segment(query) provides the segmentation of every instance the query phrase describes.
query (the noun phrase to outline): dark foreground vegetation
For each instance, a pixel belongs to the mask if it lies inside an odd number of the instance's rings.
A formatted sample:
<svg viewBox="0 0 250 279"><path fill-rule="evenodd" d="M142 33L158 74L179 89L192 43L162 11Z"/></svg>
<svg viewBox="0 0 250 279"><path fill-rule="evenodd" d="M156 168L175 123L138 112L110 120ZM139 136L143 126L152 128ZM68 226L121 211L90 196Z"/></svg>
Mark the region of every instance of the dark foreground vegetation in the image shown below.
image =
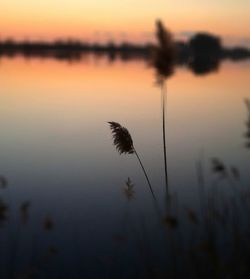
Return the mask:
<svg viewBox="0 0 250 279"><path fill-rule="evenodd" d="M202 156L198 158L195 164L197 179L198 205L194 204L187 206L180 202L178 196L172 188L168 178L168 160L167 151L169 147L167 143L167 126L166 117L167 103L165 104L167 92L166 87L167 82L174 72L175 62L177 51L171 35L164 27L161 22L157 22L157 34L158 45L155 49L152 64L155 69L156 79L162 95L162 125L164 165L166 192L165 198L154 193L154 187L151 183L146 170L134 146L132 137L127 129L118 123L114 122L109 122L112 133L114 146L120 154L135 154L145 177L145 182L152 197L152 203L154 207L157 229L153 233L144 225L143 220L138 221L141 238L137 238L141 252L142 267L140 276L132 278L188 278L192 279L211 278L225 279L250 278L250 227L249 216L250 204L249 195L250 191L249 184L249 176L243 179L240 168L234 165L225 163L222 159L215 156L208 160ZM206 35L199 35L189 42L193 53L193 59L199 60L206 59L211 61L222 54L219 40ZM135 187L130 178L127 179L125 189L125 194L130 201L137 192ZM250 101L246 98L245 103L247 110L246 132L244 136L246 143L245 147L249 149L249 121ZM136 224L130 224L130 231Z"/></svg>

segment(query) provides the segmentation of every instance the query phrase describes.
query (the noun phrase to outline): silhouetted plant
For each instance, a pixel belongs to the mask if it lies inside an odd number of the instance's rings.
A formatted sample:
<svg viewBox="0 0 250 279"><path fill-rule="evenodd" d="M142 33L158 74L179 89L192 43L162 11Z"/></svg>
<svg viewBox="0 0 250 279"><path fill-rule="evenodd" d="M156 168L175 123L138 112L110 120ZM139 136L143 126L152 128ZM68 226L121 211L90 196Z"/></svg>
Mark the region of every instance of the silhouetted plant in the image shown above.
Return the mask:
<svg viewBox="0 0 250 279"><path fill-rule="evenodd" d="M129 132L126 128L121 126L119 123L113 122L107 122L110 124L110 128L112 132L114 143L115 146L117 150L120 154L125 153L131 154L135 153L133 142L132 138Z"/></svg>
<svg viewBox="0 0 250 279"><path fill-rule="evenodd" d="M128 178L125 184L124 191L125 194L128 200L132 199L133 198L135 193L134 189L134 185L129 177Z"/></svg>
<svg viewBox="0 0 250 279"><path fill-rule="evenodd" d="M224 164L220 159L216 158L212 158L211 162L212 164L212 170L213 172L221 175L222 176L226 176L227 172L226 166Z"/></svg>
<svg viewBox="0 0 250 279"><path fill-rule="evenodd" d="M2 175L0 177L0 188L7 188L8 184L8 180Z"/></svg>
<svg viewBox="0 0 250 279"><path fill-rule="evenodd" d="M162 129L163 139L164 161L165 180L167 197L169 196L168 175L167 167L166 132L165 113L166 115L165 108L165 100L167 91L166 88L166 81L174 72L174 66L176 61L177 53L177 49L172 37L172 34L165 28L159 19L156 23L156 36L158 44L154 49L154 52L152 64L156 70L156 74L157 84L161 87L162 101L162 125L163 125Z"/></svg>
<svg viewBox="0 0 250 279"><path fill-rule="evenodd" d="M112 130L113 141L115 146L117 150L120 154L124 153L125 154L135 154L140 164L145 176L149 186L152 195L155 200L155 196L152 187L145 169L139 156L133 144L133 141L131 136L128 130L127 129L116 122L108 122L110 126L111 132Z"/></svg>
<svg viewBox="0 0 250 279"><path fill-rule="evenodd" d="M31 204L29 201L26 201L22 203L20 207L21 220L23 224L26 224L28 220L29 216L29 211Z"/></svg>
<svg viewBox="0 0 250 279"><path fill-rule="evenodd" d="M233 166L231 166L230 170L233 177L237 180L241 179L240 178L240 172L238 168Z"/></svg>
<svg viewBox="0 0 250 279"><path fill-rule="evenodd" d="M0 226L6 221L8 216L7 217L8 211L8 206L5 202L0 199Z"/></svg>
<svg viewBox="0 0 250 279"><path fill-rule="evenodd" d="M190 221L192 223L196 225L197 225L199 224L199 220L197 215L195 211L191 209L187 209L187 214L188 218Z"/></svg>
<svg viewBox="0 0 250 279"><path fill-rule="evenodd" d="M47 231L51 231L54 227L54 223L51 217L47 216L44 220L44 221L43 225L45 230Z"/></svg>
<svg viewBox="0 0 250 279"><path fill-rule="evenodd" d="M169 215L167 215L164 219L164 221L163 219L165 225L169 228L171 229L175 229L178 225L178 221L176 217Z"/></svg>
<svg viewBox="0 0 250 279"><path fill-rule="evenodd" d="M162 22L159 19L156 23L156 35L157 41L158 43L156 47L154 47L153 64L157 72L158 81L162 82L166 79L170 77L174 72L174 65L176 61L177 52L175 44L173 40L172 35L164 26Z"/></svg>
<svg viewBox="0 0 250 279"><path fill-rule="evenodd" d="M250 148L250 101L249 99L245 99L245 102L248 113L247 121L246 122L246 126L247 130L245 134L246 140L247 138L246 147L249 148Z"/></svg>

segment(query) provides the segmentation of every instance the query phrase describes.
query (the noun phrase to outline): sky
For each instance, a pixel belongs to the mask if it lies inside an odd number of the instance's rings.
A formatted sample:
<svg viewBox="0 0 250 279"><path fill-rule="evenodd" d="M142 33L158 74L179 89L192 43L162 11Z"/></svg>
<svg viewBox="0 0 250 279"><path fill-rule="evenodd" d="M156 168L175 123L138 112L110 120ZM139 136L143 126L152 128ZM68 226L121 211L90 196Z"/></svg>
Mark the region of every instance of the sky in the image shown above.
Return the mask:
<svg viewBox="0 0 250 279"><path fill-rule="evenodd" d="M221 36L224 40L224 44L233 44L250 45L250 0L139 0L135 1L131 0L124 0L120 1L114 0L45 0L41 1L35 0L0 0L0 34L1 38L11 37L17 39L36 39L51 40L59 38L74 38L85 40L102 42L112 40L116 42L123 41L141 42L152 41L154 29L154 24L156 19L161 19L170 30L175 34L177 38L190 36L193 32L202 31L207 31Z"/></svg>

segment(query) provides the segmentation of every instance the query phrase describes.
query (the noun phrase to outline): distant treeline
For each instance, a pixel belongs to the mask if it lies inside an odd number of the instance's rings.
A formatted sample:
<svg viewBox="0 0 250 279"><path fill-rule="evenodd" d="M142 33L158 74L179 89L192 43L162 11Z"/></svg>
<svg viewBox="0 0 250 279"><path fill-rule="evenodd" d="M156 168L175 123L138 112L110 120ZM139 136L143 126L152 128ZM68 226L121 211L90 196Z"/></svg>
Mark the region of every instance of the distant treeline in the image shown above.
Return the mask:
<svg viewBox="0 0 250 279"><path fill-rule="evenodd" d="M138 44L126 43L116 44L112 42L104 44L93 43L93 44L75 40L60 40L52 42L36 41L23 41L19 42L10 39L0 41L0 58L3 56L13 57L20 55L27 58L31 57L52 58L60 60L73 61L79 60L83 58L85 54L92 53L98 56L106 55L111 61L117 58L124 60L124 61L134 59L150 60L152 56L154 48L154 44L150 43L146 44ZM242 47L227 48L222 47L221 40L219 37L206 33L198 33L187 42L176 42L176 47L178 51L178 64L187 64L196 72L201 74L210 70L218 68L219 62L223 59L240 60L250 58L250 50Z"/></svg>
<svg viewBox="0 0 250 279"><path fill-rule="evenodd" d="M85 53L93 53L97 55L109 55L110 59L114 59L118 56L125 60L127 59L140 58L146 59L149 58L151 49L153 48L153 44L141 45L133 44L129 43L117 44L113 43L101 44L96 43L92 44L79 41L73 41L73 40L49 42L31 41L27 41L17 42L10 40L6 40L4 41L0 41L0 56L6 56L13 57L11 56L21 55L26 57L30 57L35 56L44 58L49 57L53 57L57 59L68 60L80 60Z"/></svg>
<svg viewBox="0 0 250 279"><path fill-rule="evenodd" d="M61 59L76 59L81 58L81 54L85 52L91 52L99 54L119 55L131 57L141 57L146 59L150 57L154 48L153 43L143 44L142 45L129 43L116 44L112 42L105 44L101 44L95 43L91 44L73 40L60 40L52 42L36 41L23 41L19 42L9 39L0 41L0 56L13 56L17 55L46 57L50 56ZM197 56L202 57L214 55L218 56L220 58L229 58L234 60L241 59L250 58L250 50L242 47L228 48L223 48L218 37L205 33L199 33L190 39L187 43L181 42L176 42L176 46L179 54L179 62L183 62L190 61L190 58Z"/></svg>

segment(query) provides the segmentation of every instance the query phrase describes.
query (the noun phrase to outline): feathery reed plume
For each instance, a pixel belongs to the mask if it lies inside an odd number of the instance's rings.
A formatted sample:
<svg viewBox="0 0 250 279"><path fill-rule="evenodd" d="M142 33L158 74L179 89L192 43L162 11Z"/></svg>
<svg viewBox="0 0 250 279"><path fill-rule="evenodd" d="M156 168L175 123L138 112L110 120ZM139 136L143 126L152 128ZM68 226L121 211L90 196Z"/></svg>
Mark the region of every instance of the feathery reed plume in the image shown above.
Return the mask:
<svg viewBox="0 0 250 279"><path fill-rule="evenodd" d="M110 128L112 132L114 143L115 146L117 150L120 154L125 153L131 154L135 153L135 151L133 145L133 141L131 136L129 132L126 128L121 126L119 123L113 122L107 122L110 124Z"/></svg>
<svg viewBox="0 0 250 279"><path fill-rule="evenodd" d="M213 171L217 173L224 172L225 172L225 166L224 164L220 159L216 158L212 158L212 167Z"/></svg>
<svg viewBox="0 0 250 279"><path fill-rule="evenodd" d="M225 165L220 159L216 158L212 158L211 161L212 167L212 171L215 173L219 174L223 177L225 177L227 174L227 169Z"/></svg>
<svg viewBox="0 0 250 279"><path fill-rule="evenodd" d="M173 42L172 34L164 27L163 23L159 20L157 20L156 25L156 36L158 44L154 49L153 56L153 65L155 68L157 72L158 80L162 81L167 78L171 76L174 72L174 66L176 59L177 53L174 41Z"/></svg>
<svg viewBox="0 0 250 279"><path fill-rule="evenodd" d="M135 192L134 189L134 185L131 180L129 176L127 180L125 183L124 192L128 200L131 200L134 196Z"/></svg>
<svg viewBox="0 0 250 279"><path fill-rule="evenodd" d="M120 154L124 153L125 154L135 154L138 160L143 171L150 189L152 195L154 199L156 199L150 182L148 176L140 158L135 148L134 147L132 138L128 130L127 129L116 122L108 122L110 126L111 132L112 130L113 141L115 146L117 150Z"/></svg>

